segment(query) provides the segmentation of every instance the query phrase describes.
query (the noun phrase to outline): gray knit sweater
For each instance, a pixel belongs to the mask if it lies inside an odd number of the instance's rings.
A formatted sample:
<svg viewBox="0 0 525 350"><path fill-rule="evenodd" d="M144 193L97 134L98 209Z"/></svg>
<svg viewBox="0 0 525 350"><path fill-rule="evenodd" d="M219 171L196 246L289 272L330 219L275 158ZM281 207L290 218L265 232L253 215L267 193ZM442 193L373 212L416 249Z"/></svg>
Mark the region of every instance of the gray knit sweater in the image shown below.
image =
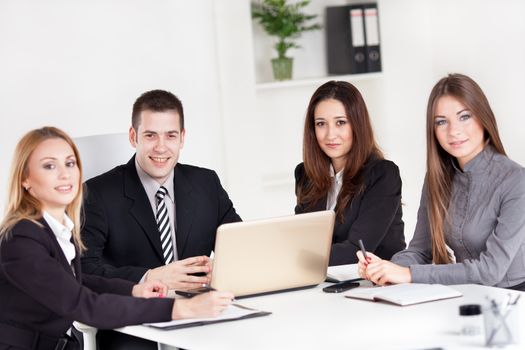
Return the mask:
<svg viewBox="0 0 525 350"><path fill-rule="evenodd" d="M407 249L398 253L391 258L394 263L411 268L412 282L427 283L456 284L472 283L490 286L505 287L515 286L525 281L525 169L505 156L495 152L491 146L486 146L482 152L466 164L463 171L456 168L452 188L452 194L446 221L451 223L445 227L446 244L454 251L456 263L441 265L432 264L431 242L427 209L427 185L426 180L423 187L420 206L414 236Z"/></svg>

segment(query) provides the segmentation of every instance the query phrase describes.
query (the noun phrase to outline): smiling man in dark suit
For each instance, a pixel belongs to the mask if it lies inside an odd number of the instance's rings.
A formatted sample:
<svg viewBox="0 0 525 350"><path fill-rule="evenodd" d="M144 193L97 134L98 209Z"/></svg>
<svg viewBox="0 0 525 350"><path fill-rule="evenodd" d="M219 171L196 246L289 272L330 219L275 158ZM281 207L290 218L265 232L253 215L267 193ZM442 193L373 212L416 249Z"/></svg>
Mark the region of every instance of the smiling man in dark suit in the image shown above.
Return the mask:
<svg viewBox="0 0 525 350"><path fill-rule="evenodd" d="M129 130L129 140L137 152L128 162L86 182L85 223L82 233L87 250L82 259L83 272L109 277L118 277L135 282L151 280L161 280L171 288L182 289L197 287L208 282L211 268L208 256L214 247L216 230L219 225L241 220L215 172L211 170L178 163L179 154L184 144L185 133L183 107L179 99L171 93L163 90L152 90L141 95L133 105L132 124ZM113 340L109 342L99 339L101 347L114 349L119 347ZM127 341L125 347L129 349L131 345ZM104 332L100 332L103 339Z"/></svg>

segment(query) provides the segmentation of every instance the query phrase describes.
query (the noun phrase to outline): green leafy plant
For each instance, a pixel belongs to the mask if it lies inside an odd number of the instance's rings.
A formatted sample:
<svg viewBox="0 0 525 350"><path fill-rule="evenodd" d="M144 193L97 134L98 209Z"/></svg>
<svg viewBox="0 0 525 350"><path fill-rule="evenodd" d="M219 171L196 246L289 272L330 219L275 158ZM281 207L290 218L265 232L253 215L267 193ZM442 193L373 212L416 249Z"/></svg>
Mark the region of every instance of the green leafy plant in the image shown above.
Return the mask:
<svg viewBox="0 0 525 350"><path fill-rule="evenodd" d="M305 0L293 3L288 3L287 0L263 0L252 3L252 17L258 20L264 29L269 35L277 37L278 40L274 47L278 54L278 58L286 58L286 53L289 48L299 48L295 41L301 34L302 32L320 29L322 27L317 23L307 24L318 15L310 15L302 13L302 9L310 3L310 0Z"/></svg>

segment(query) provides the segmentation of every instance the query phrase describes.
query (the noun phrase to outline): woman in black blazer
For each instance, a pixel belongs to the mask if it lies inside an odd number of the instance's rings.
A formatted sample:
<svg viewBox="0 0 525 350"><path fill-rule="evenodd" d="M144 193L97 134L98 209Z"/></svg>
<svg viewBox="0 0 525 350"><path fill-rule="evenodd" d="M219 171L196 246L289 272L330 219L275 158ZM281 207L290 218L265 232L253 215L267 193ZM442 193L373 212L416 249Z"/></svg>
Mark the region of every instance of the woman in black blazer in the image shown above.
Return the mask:
<svg viewBox="0 0 525 350"><path fill-rule="evenodd" d="M113 328L148 322L157 322L180 318L216 315L228 305L232 297L231 293L215 293L184 300L162 299L168 288L158 281L135 285L128 281L81 274L80 255L84 247L80 238L80 210L82 201L81 180L81 165L77 149L70 138L60 130L49 126L31 131L17 144L11 172L7 213L0 227L0 349L78 349L78 344L68 334L74 320L99 328Z"/></svg>
<svg viewBox="0 0 525 350"><path fill-rule="evenodd" d="M336 211L336 219L329 265L336 265L357 263L358 240L362 239L367 249L379 256L388 259L395 253L405 248L406 244L404 239L401 202L401 181L398 168L393 162L385 160L375 141L366 105L360 93L352 84L342 81L329 81L318 88L311 98L305 120L303 146L303 162L296 167L295 172L297 204L295 214L331 209Z"/></svg>

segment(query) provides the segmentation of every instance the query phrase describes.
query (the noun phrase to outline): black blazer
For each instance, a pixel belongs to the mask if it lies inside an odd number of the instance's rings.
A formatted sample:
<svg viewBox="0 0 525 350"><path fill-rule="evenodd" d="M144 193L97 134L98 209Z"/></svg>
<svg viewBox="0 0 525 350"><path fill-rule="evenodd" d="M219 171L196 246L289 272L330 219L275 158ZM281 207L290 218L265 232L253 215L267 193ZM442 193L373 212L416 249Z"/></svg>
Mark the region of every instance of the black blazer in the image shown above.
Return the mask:
<svg viewBox="0 0 525 350"><path fill-rule="evenodd" d="M154 214L135 167L135 156L128 163L115 168L86 182L85 223L82 233L87 250L82 259L82 268L88 273L110 277L117 277L136 282L140 280L147 270L164 265L159 233ZM179 259L201 255L209 255L214 248L216 229L222 224L241 220L215 172L207 169L177 163L174 170L174 184L176 215L176 234L177 250Z"/></svg>
<svg viewBox="0 0 525 350"><path fill-rule="evenodd" d="M3 331L0 340L0 349L17 342L15 332L5 332L6 327L41 333L51 337L62 337L75 320L100 328L113 328L146 322L157 322L170 320L174 300L133 298L130 294L134 283L118 279L108 279L96 276L82 275L79 256L73 260L74 273L47 222L41 219L42 227L28 220L23 220L16 224L6 240L0 243L0 330Z"/></svg>
<svg viewBox="0 0 525 350"><path fill-rule="evenodd" d="M390 259L394 253L404 249L406 245L404 235L404 224L402 220L401 193L401 180L398 167L391 161L380 159L372 159L365 164L363 169L364 185L364 191L353 198L348 206L344 211L344 223L337 216L334 229L329 266L357 263L358 240L362 239L367 250L384 259ZM306 203L298 203L294 210L296 214L312 211L326 210L327 196L307 209ZM296 194L298 194L300 184L304 181L308 183L303 162L295 168Z"/></svg>

